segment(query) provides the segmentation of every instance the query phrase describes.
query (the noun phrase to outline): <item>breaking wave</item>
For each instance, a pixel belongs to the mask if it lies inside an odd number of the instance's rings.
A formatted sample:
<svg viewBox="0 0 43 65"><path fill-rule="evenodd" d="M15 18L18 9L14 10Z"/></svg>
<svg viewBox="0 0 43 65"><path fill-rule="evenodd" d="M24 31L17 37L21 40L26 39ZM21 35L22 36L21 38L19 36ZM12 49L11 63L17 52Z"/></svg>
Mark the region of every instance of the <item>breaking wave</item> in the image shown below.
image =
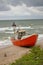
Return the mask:
<svg viewBox="0 0 43 65"><path fill-rule="evenodd" d="M0 31L11 30L13 30L13 27L2 27L4 28L0 28ZM27 27L16 27L16 29L34 29L32 28L31 27L31 26Z"/></svg>

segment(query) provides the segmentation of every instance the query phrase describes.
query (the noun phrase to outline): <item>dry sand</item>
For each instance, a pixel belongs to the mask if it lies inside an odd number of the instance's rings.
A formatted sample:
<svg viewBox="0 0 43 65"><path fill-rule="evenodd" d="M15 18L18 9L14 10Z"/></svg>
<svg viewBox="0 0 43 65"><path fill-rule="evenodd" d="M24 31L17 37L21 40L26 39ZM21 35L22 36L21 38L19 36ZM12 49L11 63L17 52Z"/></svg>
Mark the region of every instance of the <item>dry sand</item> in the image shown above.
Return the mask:
<svg viewBox="0 0 43 65"><path fill-rule="evenodd" d="M1 48L0 51L0 65L4 65L4 64L8 65L13 62L17 59L23 56L23 54L27 53L30 49L30 48L23 47L15 46L11 45L11 46L5 48Z"/></svg>
<svg viewBox="0 0 43 65"><path fill-rule="evenodd" d="M4 64L8 65L13 62L17 59L21 57L26 53L30 51L30 48L22 47L12 45L10 46L9 46L5 48L0 48L0 65L4 65ZM43 40L41 40L37 42L36 45L36 46L40 45L42 49L43 47Z"/></svg>

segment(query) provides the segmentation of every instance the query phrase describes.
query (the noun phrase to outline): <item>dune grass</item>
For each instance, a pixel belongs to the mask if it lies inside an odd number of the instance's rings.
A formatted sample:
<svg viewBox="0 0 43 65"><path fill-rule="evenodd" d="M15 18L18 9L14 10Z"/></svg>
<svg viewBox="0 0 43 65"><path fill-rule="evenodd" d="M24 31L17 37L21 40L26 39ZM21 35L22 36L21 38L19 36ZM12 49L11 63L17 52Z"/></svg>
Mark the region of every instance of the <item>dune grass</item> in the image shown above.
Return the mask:
<svg viewBox="0 0 43 65"><path fill-rule="evenodd" d="M43 49L40 48L40 46L36 46L38 47L33 47L30 53L25 54L23 57L17 60L15 60L17 61L9 65L43 65Z"/></svg>

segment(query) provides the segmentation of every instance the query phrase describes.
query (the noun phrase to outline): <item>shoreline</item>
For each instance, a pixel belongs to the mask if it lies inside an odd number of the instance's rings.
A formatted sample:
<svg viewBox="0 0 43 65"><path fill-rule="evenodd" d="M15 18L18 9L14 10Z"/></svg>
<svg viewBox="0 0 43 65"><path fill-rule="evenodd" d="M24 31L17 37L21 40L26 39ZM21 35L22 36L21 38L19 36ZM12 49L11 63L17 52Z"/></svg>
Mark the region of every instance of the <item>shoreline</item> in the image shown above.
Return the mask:
<svg viewBox="0 0 43 65"><path fill-rule="evenodd" d="M4 65L4 64L8 65L13 62L17 59L21 57L30 50L30 48L22 47L12 45L4 48L0 48L0 65Z"/></svg>
<svg viewBox="0 0 43 65"><path fill-rule="evenodd" d="M15 60L22 57L25 53L30 52L30 49L32 48L27 47L29 48L24 47L14 46L13 44L8 46L7 46L3 48L0 48L0 65L4 65L4 64L8 65L13 62L15 62ZM43 39L39 41L40 40L38 40L35 46L41 46L39 47L43 48Z"/></svg>

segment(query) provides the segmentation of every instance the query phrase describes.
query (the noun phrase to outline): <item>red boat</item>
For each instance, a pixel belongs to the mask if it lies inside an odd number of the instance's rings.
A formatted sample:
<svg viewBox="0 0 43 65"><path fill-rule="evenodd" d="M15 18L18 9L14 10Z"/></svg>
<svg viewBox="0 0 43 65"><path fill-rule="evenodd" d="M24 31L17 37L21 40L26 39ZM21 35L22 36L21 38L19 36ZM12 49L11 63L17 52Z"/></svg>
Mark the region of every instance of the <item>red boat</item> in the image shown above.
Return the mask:
<svg viewBox="0 0 43 65"><path fill-rule="evenodd" d="M26 47L30 46L34 46L37 40L38 36L38 34L33 34L23 39L14 40L14 38L11 38L11 40L14 45L21 46L28 46Z"/></svg>

